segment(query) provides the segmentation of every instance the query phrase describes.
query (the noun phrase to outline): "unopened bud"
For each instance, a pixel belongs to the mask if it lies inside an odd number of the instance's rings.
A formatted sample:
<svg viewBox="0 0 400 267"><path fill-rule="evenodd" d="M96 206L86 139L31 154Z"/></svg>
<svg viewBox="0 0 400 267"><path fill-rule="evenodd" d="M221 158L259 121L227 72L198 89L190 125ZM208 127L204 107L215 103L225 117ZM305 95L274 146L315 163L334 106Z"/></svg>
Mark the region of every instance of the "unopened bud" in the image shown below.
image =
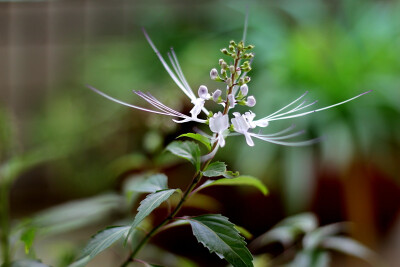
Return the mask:
<svg viewBox="0 0 400 267"><path fill-rule="evenodd" d="M234 40L231 40L230 43L230 45L234 46L238 46L237 45Z"/></svg>
<svg viewBox="0 0 400 267"><path fill-rule="evenodd" d="M243 49L244 45L243 41L240 41L237 46L238 46L238 49L241 50Z"/></svg>
<svg viewBox="0 0 400 267"><path fill-rule="evenodd" d="M245 83L244 78L240 78L239 81L239 85L243 85Z"/></svg>
<svg viewBox="0 0 400 267"><path fill-rule="evenodd" d="M218 72L216 68L213 68L210 72L210 77L212 80L216 80L218 76Z"/></svg>
<svg viewBox="0 0 400 267"><path fill-rule="evenodd" d="M234 96L233 94L229 94L228 97L229 103L229 107L232 108L236 105L236 101Z"/></svg>
<svg viewBox="0 0 400 267"><path fill-rule="evenodd" d="M229 66L229 71L232 73L236 72L235 71L235 67L232 65Z"/></svg>
<svg viewBox="0 0 400 267"><path fill-rule="evenodd" d="M245 85L240 86L240 90L242 95L245 96L248 94L248 88L247 84L243 84Z"/></svg>
<svg viewBox="0 0 400 267"><path fill-rule="evenodd" d="M215 102L218 102L219 101L219 97L220 97L222 93L221 90L217 89L217 90L213 92L212 97Z"/></svg>
<svg viewBox="0 0 400 267"><path fill-rule="evenodd" d="M251 78L248 76L247 75L244 79L245 84L246 83L250 82Z"/></svg>
<svg viewBox="0 0 400 267"><path fill-rule="evenodd" d="M226 70L228 66L226 62L224 62L221 64L221 68L225 70Z"/></svg>
<svg viewBox="0 0 400 267"><path fill-rule="evenodd" d="M211 97L210 96L208 93L208 90L206 86L205 85L201 85L198 90L198 94L200 98L207 100Z"/></svg>
<svg viewBox="0 0 400 267"><path fill-rule="evenodd" d="M250 107L254 107L256 103L256 98L255 100L254 96L250 96L248 97L247 98L246 105Z"/></svg>
<svg viewBox="0 0 400 267"><path fill-rule="evenodd" d="M247 50L249 50L254 48L256 46L252 45L249 45L244 48Z"/></svg>
<svg viewBox="0 0 400 267"><path fill-rule="evenodd" d="M227 78L226 81L227 85L230 86L232 85L232 79L231 78Z"/></svg>
<svg viewBox="0 0 400 267"><path fill-rule="evenodd" d="M223 54L227 55L231 55L230 54L226 48L224 48L220 50Z"/></svg>
<svg viewBox="0 0 400 267"><path fill-rule="evenodd" d="M233 45L229 45L229 49L232 53L233 52L235 51L235 47Z"/></svg>
<svg viewBox="0 0 400 267"><path fill-rule="evenodd" d="M219 59L219 65L223 65L221 64L225 61L223 59Z"/></svg>

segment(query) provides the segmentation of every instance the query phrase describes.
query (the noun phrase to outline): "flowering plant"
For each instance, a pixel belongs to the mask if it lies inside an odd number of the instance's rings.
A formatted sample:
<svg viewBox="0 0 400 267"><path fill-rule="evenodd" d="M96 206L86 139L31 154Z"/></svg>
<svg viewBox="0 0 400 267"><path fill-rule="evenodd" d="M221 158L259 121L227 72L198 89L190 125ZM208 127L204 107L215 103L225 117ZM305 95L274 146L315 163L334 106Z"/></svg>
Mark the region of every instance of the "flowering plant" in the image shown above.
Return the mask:
<svg viewBox="0 0 400 267"><path fill-rule="evenodd" d="M80 266L85 264L100 252L112 245L116 241L123 238L126 243L132 244L132 251L121 266L126 266L133 261L142 261L136 258L139 252L152 236L161 231L170 227L185 224L190 224L194 235L200 243L234 266L253 266L251 253L247 248L239 229L224 216L216 214L210 214L192 217L186 216L177 216L185 202L197 192L207 187L221 185L246 185L253 186L260 190L263 194L267 194L267 189L258 179L248 176L241 176L236 172L228 171L225 163L213 160L218 150L226 145L226 139L231 136L243 135L248 146L254 146L254 138L276 144L290 146L297 146L313 144L319 140L292 141L291 138L301 135L305 131L294 131L295 126L291 126L278 132L272 133L255 132L259 128L266 128L274 121L299 117L331 108L348 102L370 92L368 91L336 104L312 110L306 110L317 103L304 100L307 92L285 106L269 115L256 119L256 114L250 110L243 113L234 110L239 106L252 107L256 106L256 98L249 94L250 73L252 69L252 62L255 54L251 52L254 46L245 44L245 33L241 42L230 41L228 48L221 49L222 53L229 59L219 59L219 70L213 68L210 72L210 78L222 85L222 89L217 89L210 93L207 87L203 85L199 86L196 96L185 77L173 48L168 54L169 64L164 58L153 43L148 35L144 30L144 35L164 67L175 83L189 99L193 105L188 116L165 105L152 95L141 91L132 91L150 104L152 108L137 106L116 99L91 86L87 86L95 92L117 103L139 110L172 117L174 122L178 123L193 122L208 125L209 133L199 130L179 136L193 139L204 145L208 151L202 156L198 144L190 141L176 141L167 146L167 150L174 154L191 162L195 167L195 172L192 181L184 192L179 189L168 189L166 176L161 174L152 175L146 179L139 181L129 188L133 192L149 193L140 204L137 214L131 224L109 228L105 229L94 236L85 249L81 258L72 266ZM143 238L136 240L136 233L141 230L140 225L151 212L171 197L175 192L181 195L180 201L165 219L145 234ZM213 102L220 108L213 112L208 110L205 106L206 101Z"/></svg>

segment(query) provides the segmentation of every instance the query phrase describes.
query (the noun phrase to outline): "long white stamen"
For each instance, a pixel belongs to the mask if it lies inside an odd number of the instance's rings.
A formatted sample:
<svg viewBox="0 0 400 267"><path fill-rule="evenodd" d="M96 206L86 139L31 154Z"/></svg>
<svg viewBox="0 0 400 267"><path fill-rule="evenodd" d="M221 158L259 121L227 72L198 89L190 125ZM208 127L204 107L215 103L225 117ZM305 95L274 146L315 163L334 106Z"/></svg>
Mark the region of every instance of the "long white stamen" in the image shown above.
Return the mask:
<svg viewBox="0 0 400 267"><path fill-rule="evenodd" d="M363 93L349 99L326 107L311 111L298 114L288 116L280 117L269 119L270 121L275 120L287 119L291 118L300 117L308 114L317 112L325 110L342 104L346 103L355 99L359 97L368 93L372 92L372 90L370 90L368 91Z"/></svg>
<svg viewBox="0 0 400 267"><path fill-rule="evenodd" d="M306 95L308 94L308 91L307 91L298 98L292 102L282 108L271 114L263 118L263 119L267 119L278 113L283 110L292 105L301 99Z"/></svg>
<svg viewBox="0 0 400 267"><path fill-rule="evenodd" d="M154 51L164 67L170 76L182 91L183 91L192 101L195 97L193 92L188 92L187 89L179 80L170 68L152 41L147 33L143 28L142 30L145 36L145 37Z"/></svg>
<svg viewBox="0 0 400 267"><path fill-rule="evenodd" d="M269 140L282 140L291 138L304 134L304 132L306 131L303 130L290 134L284 136L270 137L266 138Z"/></svg>
<svg viewBox="0 0 400 267"><path fill-rule="evenodd" d="M168 113L164 111L164 112L157 111L141 107L129 104L114 98L104 93L93 87L89 85L86 85L88 88L100 95L114 102L130 107L140 110L153 113L170 116L175 116L175 115Z"/></svg>
<svg viewBox="0 0 400 267"><path fill-rule="evenodd" d="M257 136L254 136L254 137L262 140L265 141L276 144L288 146L305 146L309 145L314 144L322 140L322 138L317 138L305 141L293 142L286 142L273 140L266 138L261 138Z"/></svg>
<svg viewBox="0 0 400 267"><path fill-rule="evenodd" d="M176 116L181 117L185 116L185 115L181 113L170 108L163 104L154 97L149 93L147 95L144 93L140 91L133 91L133 92L141 97L150 104L157 108L161 110L175 115Z"/></svg>
<svg viewBox="0 0 400 267"><path fill-rule="evenodd" d="M271 137L278 136L284 133L286 133L290 131L296 127L295 123L294 125L293 123L291 126L279 132L272 134L257 134L258 136L265 137Z"/></svg>
<svg viewBox="0 0 400 267"><path fill-rule="evenodd" d="M171 46L171 53L176 64L178 71L177 73L180 74L181 79L186 86L187 89L190 95L191 93L192 97L195 97L195 95L192 90L187 81L184 75L180 65L177 57L175 52L173 48Z"/></svg>
<svg viewBox="0 0 400 267"><path fill-rule="evenodd" d="M319 101L317 100L316 100L311 103L299 108L299 106L294 109L290 110L290 111L275 115L269 118L270 121L272 118L281 117L281 116L296 112L297 111L299 111L311 106L317 103ZM304 100L303 103L305 102Z"/></svg>

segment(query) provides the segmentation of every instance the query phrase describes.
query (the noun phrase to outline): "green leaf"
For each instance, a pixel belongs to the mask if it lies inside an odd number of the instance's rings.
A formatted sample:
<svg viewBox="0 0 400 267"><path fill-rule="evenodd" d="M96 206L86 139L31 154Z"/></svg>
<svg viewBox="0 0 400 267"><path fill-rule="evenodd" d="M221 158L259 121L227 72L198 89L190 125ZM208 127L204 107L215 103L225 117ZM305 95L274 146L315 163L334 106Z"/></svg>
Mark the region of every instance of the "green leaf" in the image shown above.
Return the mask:
<svg viewBox="0 0 400 267"><path fill-rule="evenodd" d="M205 171L203 171L203 175L207 177L214 177L223 176L226 172L226 164L223 162L217 162L219 161L211 163L208 167L207 167Z"/></svg>
<svg viewBox="0 0 400 267"><path fill-rule="evenodd" d="M10 266L11 267L49 267L48 265L44 264L41 262L37 260L17 260L19 261L12 262Z"/></svg>
<svg viewBox="0 0 400 267"><path fill-rule="evenodd" d="M235 228L233 224L226 217L219 215L201 215L203 216L193 217L189 219L194 235L200 243L201 243L212 252L216 253L221 258L223 258L236 267L244 267L253 266L252 261L252 256L246 246L244 239Z"/></svg>
<svg viewBox="0 0 400 267"><path fill-rule="evenodd" d="M171 196L176 190L177 189L171 189L167 190L164 190L160 191L147 195L145 199L141 202L134 220L130 227L128 237L134 229L155 209Z"/></svg>
<svg viewBox="0 0 400 267"><path fill-rule="evenodd" d="M176 156L183 158L191 162L195 167L197 171L200 169L200 162L201 164L200 155L200 149L198 145L196 143L187 141L183 142L179 141L174 141L166 147L166 149Z"/></svg>
<svg viewBox="0 0 400 267"><path fill-rule="evenodd" d="M29 254L29 251L33 243L35 236L37 228L31 227L27 229L21 234L20 240L25 244L25 253L28 254Z"/></svg>
<svg viewBox="0 0 400 267"><path fill-rule="evenodd" d="M260 190L264 195L268 194L268 190L264 184L259 180L256 178L249 176L238 176L240 177L232 178L225 178L213 181L208 181L199 187L197 190L198 191L207 187L220 185L235 186L239 186L243 185L252 186Z"/></svg>
<svg viewBox="0 0 400 267"><path fill-rule="evenodd" d="M124 191L127 192L134 191L132 192L149 193L153 193L161 190L168 189L167 180L168 179L166 175L162 174L154 174L147 177L139 176L135 176L128 180L124 185Z"/></svg>
<svg viewBox="0 0 400 267"><path fill-rule="evenodd" d="M71 267L86 266L87 262L94 258L95 256L109 247L117 241L127 234L130 228L129 226L117 226L113 227L108 227L94 235L84 249L79 260L72 264Z"/></svg>
<svg viewBox="0 0 400 267"><path fill-rule="evenodd" d="M236 230L238 230L241 235L242 235L247 239L251 239L253 238L253 234L251 234L248 230L243 227L236 225L234 226Z"/></svg>
<svg viewBox="0 0 400 267"><path fill-rule="evenodd" d="M194 133L186 133L188 134L183 134L177 137L178 138L186 137L191 138L200 142L204 145L205 145L209 152L210 150L211 152L211 145L210 140L206 137L200 134Z"/></svg>

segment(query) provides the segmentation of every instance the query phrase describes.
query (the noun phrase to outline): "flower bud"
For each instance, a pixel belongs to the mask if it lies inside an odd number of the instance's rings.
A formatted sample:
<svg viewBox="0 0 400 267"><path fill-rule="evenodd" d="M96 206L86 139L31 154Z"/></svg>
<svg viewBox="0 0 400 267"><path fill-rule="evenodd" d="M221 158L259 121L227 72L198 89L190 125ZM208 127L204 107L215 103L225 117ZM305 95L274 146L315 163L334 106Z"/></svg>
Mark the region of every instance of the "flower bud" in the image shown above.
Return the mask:
<svg viewBox="0 0 400 267"><path fill-rule="evenodd" d="M216 68L213 68L210 72L210 77L212 80L216 80L218 76L218 72Z"/></svg>
<svg viewBox="0 0 400 267"><path fill-rule="evenodd" d="M217 89L217 90L213 92L212 97L215 102L218 102L219 98L220 97L222 93L221 90Z"/></svg>
<svg viewBox="0 0 400 267"><path fill-rule="evenodd" d="M225 61L223 59L219 59L219 65L223 65L221 64Z"/></svg>
<svg viewBox="0 0 400 267"><path fill-rule="evenodd" d="M246 83L250 82L251 78L248 76L247 75L244 79L245 84Z"/></svg>
<svg viewBox="0 0 400 267"><path fill-rule="evenodd" d="M226 82L228 86L231 86L232 84L232 80L233 79L230 78L226 79Z"/></svg>
<svg viewBox="0 0 400 267"><path fill-rule="evenodd" d="M220 50L223 54L227 55L231 55L230 54L226 48L224 48Z"/></svg>
<svg viewBox="0 0 400 267"><path fill-rule="evenodd" d="M226 62L222 62L224 63L221 63L221 68L225 70L226 68L227 70L227 66L228 67Z"/></svg>
<svg viewBox="0 0 400 267"><path fill-rule="evenodd" d="M210 96L208 93L208 90L206 86L202 85L201 85L198 90L198 94L200 98L207 100L211 97Z"/></svg>
<svg viewBox="0 0 400 267"><path fill-rule="evenodd" d="M247 50L249 50L254 48L256 46L252 45L249 45L244 48Z"/></svg>
<svg viewBox="0 0 400 267"><path fill-rule="evenodd" d="M239 81L239 85L243 85L245 83L244 78L240 78Z"/></svg>
<svg viewBox="0 0 400 267"><path fill-rule="evenodd" d="M237 46L237 45L234 40L231 40L230 43L230 45Z"/></svg>
<svg viewBox="0 0 400 267"><path fill-rule="evenodd" d="M229 71L232 73L236 72L235 71L235 67L232 65L229 66Z"/></svg>
<svg viewBox="0 0 400 267"><path fill-rule="evenodd" d="M228 97L229 103L229 107L232 108L236 105L236 101L234 96L233 94L229 94Z"/></svg>
<svg viewBox="0 0 400 267"><path fill-rule="evenodd" d="M229 45L229 49L232 53L233 51L234 53L235 49L233 45Z"/></svg>
<svg viewBox="0 0 400 267"><path fill-rule="evenodd" d="M242 95L245 96L248 94L248 88L247 84L243 84L245 85L240 86L240 90Z"/></svg>
<svg viewBox="0 0 400 267"><path fill-rule="evenodd" d="M250 107L254 107L256 103L256 98L255 100L254 96L249 96L247 99L246 105Z"/></svg>

